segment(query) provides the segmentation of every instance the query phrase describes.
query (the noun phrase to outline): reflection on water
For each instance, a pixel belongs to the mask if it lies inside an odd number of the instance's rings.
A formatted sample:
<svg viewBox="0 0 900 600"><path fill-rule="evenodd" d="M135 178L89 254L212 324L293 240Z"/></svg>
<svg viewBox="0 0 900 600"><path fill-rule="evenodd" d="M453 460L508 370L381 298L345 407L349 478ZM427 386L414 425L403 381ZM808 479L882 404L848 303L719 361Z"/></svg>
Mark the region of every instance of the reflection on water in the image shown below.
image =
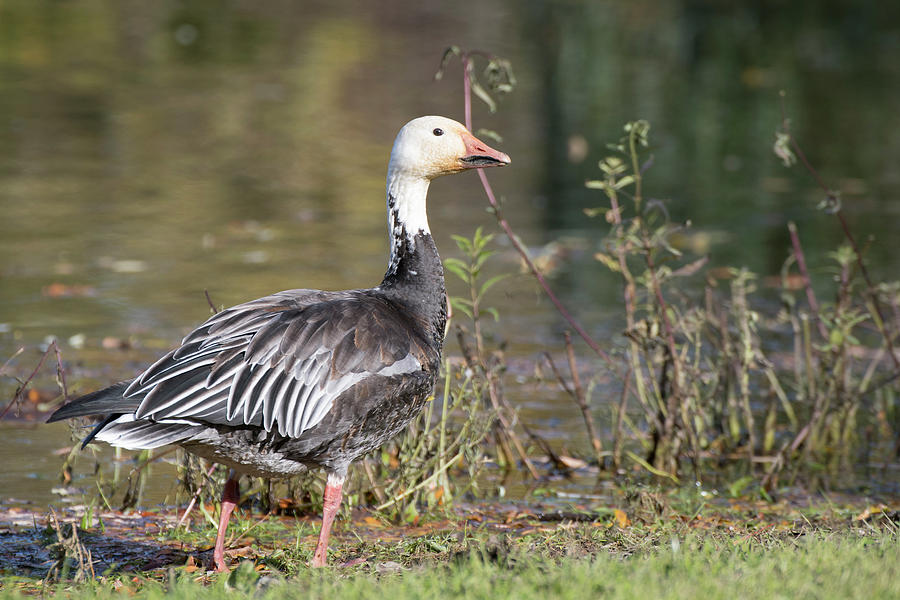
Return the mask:
<svg viewBox="0 0 900 600"><path fill-rule="evenodd" d="M410 117L432 112L462 118L457 68L438 84L430 80L443 48L453 43L510 57L521 85L494 117L476 105L476 123L501 132L513 165L490 176L505 199L507 215L526 241L536 247L563 235L573 241L554 283L594 332L611 337L620 330L615 319L618 290L610 276L588 261L599 225L581 216L599 197L582 186L625 120L644 117L653 123L654 159L648 182L652 195L668 199L673 218L692 218L696 233L684 239L687 249L712 255L713 264L743 264L766 274L777 272L786 253L786 220L797 220L814 272L823 274L826 250L841 239L833 221L813 209L820 195L802 171L784 169L770 151L780 117L777 90L785 89L794 129L830 183L842 187L844 204L860 234L877 236L869 255L876 273L898 266L890 241L898 209L900 126L896 104L900 87L900 8L891 3L819 1L814 12L801 3L762 3L748 9L695 0L676 2L482 2L467 7L447 3L285 2L38 2L13 0L0 8L0 363L22 345L28 349L16 364L37 360L35 346L50 335L60 339L79 391L129 376L209 314L203 291L224 306L290 287L344 288L371 285L381 279L386 259L383 177L393 134ZM562 325L524 276L497 290L492 303L503 306L499 335L510 340L509 356L529 358L545 347L557 348ZM436 182L429 200L432 227L446 256L455 249L448 236L491 224L475 176ZM543 391L518 394L527 417L552 438L579 425L574 408ZM2 459L36 443L34 456L65 443L40 430L4 431ZM23 463L23 470L0 474L0 483L18 486L32 474L53 471ZM130 340L134 348L113 358L103 340ZM502 252L498 268L517 270L513 257ZM0 381L5 399L16 382Z"/></svg>
<svg viewBox="0 0 900 600"><path fill-rule="evenodd" d="M40 506L52 498L71 505L81 504L87 501L96 501L97 482L114 487L121 493L127 486L128 479L136 465L129 453L125 452L120 460L116 460L113 449L105 445L96 445L78 457L73 469L73 481L69 484L62 483L61 470L64 457L61 451L69 448L69 429L66 424L34 425L23 428L20 424L4 423L0 425L0 461L4 465L0 490L0 505L35 503ZM160 504L175 497L177 481L175 468L172 462L174 454L165 459L152 462L145 466L150 483L141 499L147 505ZM98 462L102 469L95 472L95 466ZM118 502L118 497L111 502Z"/></svg>

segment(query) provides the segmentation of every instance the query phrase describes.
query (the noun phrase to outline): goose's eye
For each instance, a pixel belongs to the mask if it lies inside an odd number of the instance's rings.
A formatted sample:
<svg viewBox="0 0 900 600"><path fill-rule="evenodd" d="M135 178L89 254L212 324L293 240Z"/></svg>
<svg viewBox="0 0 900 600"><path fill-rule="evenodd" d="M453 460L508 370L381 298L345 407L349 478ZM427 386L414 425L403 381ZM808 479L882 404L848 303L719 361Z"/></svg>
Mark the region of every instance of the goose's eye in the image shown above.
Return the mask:
<svg viewBox="0 0 900 600"><path fill-rule="evenodd" d="M444 132L443 130L439 128L435 128L432 133L436 136L440 136L444 134Z"/></svg>

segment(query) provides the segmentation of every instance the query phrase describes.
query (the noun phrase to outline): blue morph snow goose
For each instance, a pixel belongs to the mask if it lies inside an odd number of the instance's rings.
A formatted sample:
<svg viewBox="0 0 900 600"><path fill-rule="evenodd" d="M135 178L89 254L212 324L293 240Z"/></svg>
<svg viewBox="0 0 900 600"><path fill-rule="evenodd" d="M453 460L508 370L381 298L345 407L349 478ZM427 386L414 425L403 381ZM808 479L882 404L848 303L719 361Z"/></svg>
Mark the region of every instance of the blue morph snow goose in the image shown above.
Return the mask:
<svg viewBox="0 0 900 600"><path fill-rule="evenodd" d="M327 473L322 526L311 566L324 566L331 526L342 499L341 489L350 463L398 434L420 410L432 390L440 362L446 316L446 299L442 265L429 229L426 212L426 194L433 178L470 169L510 164L509 157L478 140L463 125L444 117L426 116L409 121L400 131L392 149L386 184L390 250L389 266L380 286L346 291L288 290L232 307L211 317L136 379L119 383L69 402L50 417L50 422L79 416L98 415L105 417L83 441L97 439L123 448L142 449L176 444L193 453L233 468L236 472L275 478L294 475L312 467L323 467ZM224 486L221 514L213 557L217 570L225 571L224 538L230 515L239 497L237 476L233 474Z"/></svg>

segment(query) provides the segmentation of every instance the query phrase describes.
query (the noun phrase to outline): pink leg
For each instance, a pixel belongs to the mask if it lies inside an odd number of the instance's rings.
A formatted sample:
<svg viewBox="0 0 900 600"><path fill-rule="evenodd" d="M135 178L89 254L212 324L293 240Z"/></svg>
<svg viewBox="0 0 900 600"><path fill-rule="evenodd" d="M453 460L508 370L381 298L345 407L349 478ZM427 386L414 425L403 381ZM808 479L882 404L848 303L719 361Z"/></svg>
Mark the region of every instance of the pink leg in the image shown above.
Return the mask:
<svg viewBox="0 0 900 600"><path fill-rule="evenodd" d="M229 570L224 560L224 549L225 535L230 517L240 498L239 493L238 477L232 471L224 485L220 518L213 557L217 572L228 572Z"/></svg>
<svg viewBox="0 0 900 600"><path fill-rule="evenodd" d="M310 567L322 567L326 565L327 555L327 549L332 525L337 512L340 506L342 498L342 485L344 481L344 476L333 473L329 473L325 490L323 512L323 520L319 538Z"/></svg>

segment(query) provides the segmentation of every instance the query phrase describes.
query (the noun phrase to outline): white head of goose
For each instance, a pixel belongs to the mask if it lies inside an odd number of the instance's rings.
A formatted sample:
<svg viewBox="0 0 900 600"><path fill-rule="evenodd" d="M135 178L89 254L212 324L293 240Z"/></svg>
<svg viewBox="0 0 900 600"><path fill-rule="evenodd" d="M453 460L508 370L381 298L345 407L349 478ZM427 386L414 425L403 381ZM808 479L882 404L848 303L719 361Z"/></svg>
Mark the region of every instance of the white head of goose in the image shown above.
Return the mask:
<svg viewBox="0 0 900 600"><path fill-rule="evenodd" d="M322 527L311 565L324 566L331 525L341 502L343 482L350 463L394 437L419 412L432 389L440 360L447 311L441 262L428 227L425 196L432 178L473 168L508 165L510 157L482 143L455 120L429 115L409 122L400 131L392 151L387 180L387 201L391 246L389 266L381 285L373 288L334 292L302 289L285 291L229 308L211 317L138 377L73 400L54 413L48 421L93 415L103 417L84 440L83 446L95 439L125 448L144 449L173 444L234 469L225 485L213 560L218 571L225 571L224 540L229 517L238 500L239 473L277 478L297 474L309 468L323 467L328 474Z"/></svg>

